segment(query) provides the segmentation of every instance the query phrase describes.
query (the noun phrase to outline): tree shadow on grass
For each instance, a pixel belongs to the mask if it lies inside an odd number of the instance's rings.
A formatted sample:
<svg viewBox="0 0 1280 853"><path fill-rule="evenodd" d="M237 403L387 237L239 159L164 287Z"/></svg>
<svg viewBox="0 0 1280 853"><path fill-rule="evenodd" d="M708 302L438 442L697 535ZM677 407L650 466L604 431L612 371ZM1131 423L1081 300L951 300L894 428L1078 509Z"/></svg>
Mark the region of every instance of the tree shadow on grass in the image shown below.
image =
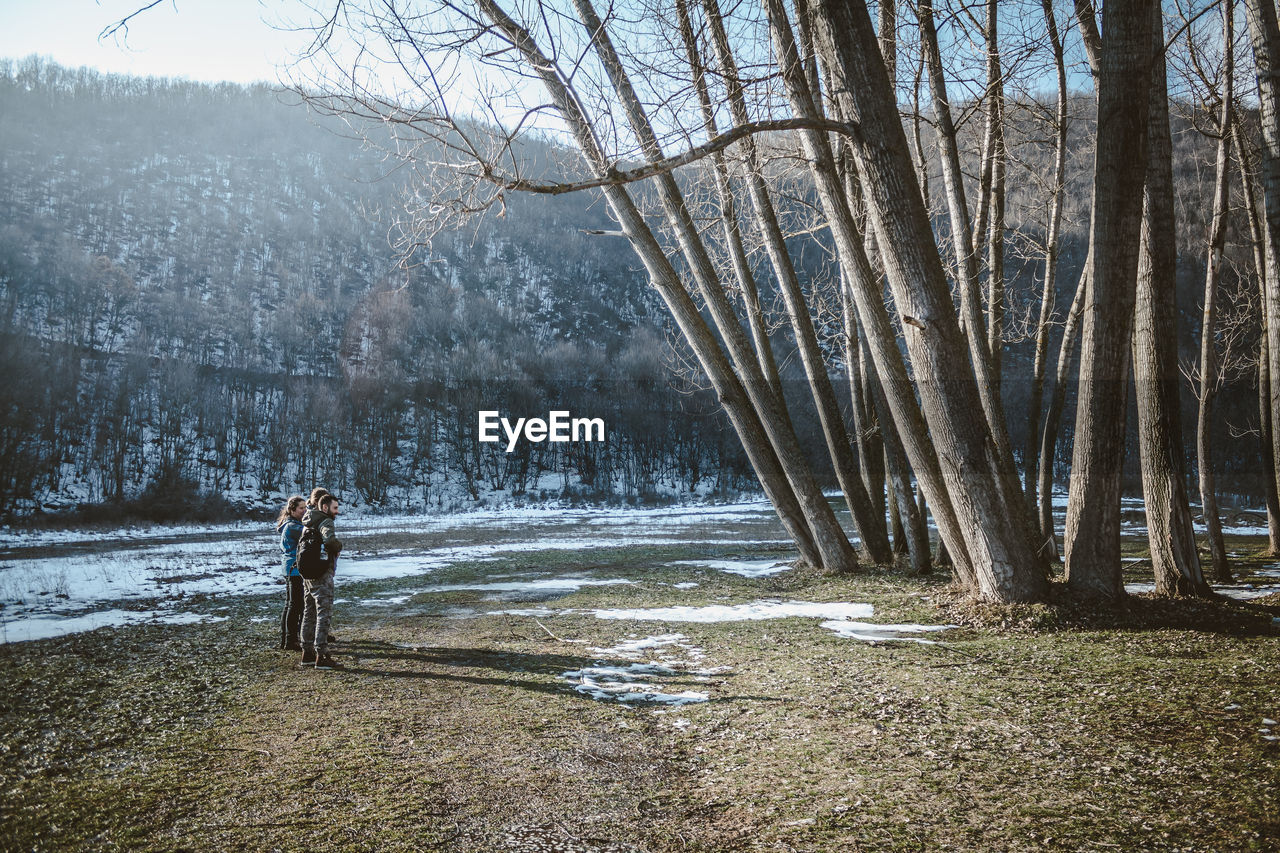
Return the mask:
<svg viewBox="0 0 1280 853"><path fill-rule="evenodd" d="M1128 593L1118 602L1075 594L1060 579L1050 583L1046 602L1038 604L998 604L977 602L956 594L943 599L951 620L980 629L1007 630L1011 628L1040 634L1073 633L1083 630L1134 633L1173 630L1190 631L1245 639L1275 636L1280 625L1280 606L1266 602L1234 599L1220 594L1209 597L1163 597L1150 593Z"/></svg>
<svg viewBox="0 0 1280 853"><path fill-rule="evenodd" d="M353 657L357 663L346 667L346 672L385 678L457 682L477 685L511 687L549 695L573 697L588 701L603 701L576 689L575 683L563 681L565 674L593 667L614 667L625 669L638 661L553 654L530 654L479 648L458 648L406 647L382 641L361 640L342 644L337 651L340 657ZM658 674L655 686L664 693L692 690L705 691L714 684L695 681L692 674L674 668L671 674ZM786 701L780 697L726 696L709 698L708 703L740 701ZM613 703L630 707L669 707L669 702L633 699ZM387 666L365 666L361 664L375 661ZM521 674L535 677L520 679Z"/></svg>

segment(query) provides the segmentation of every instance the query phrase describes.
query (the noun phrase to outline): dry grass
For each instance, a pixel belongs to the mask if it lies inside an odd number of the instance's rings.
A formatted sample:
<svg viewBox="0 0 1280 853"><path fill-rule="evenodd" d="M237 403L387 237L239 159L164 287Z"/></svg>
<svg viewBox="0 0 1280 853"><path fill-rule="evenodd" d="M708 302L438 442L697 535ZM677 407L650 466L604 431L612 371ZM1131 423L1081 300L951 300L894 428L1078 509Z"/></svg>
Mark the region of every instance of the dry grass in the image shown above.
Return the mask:
<svg viewBox="0 0 1280 853"><path fill-rule="evenodd" d="M274 601L240 599L226 623L140 627L0 647L0 848L7 850L534 850L538 840L582 851L1280 850L1280 750L1257 730L1280 713L1280 636L1275 605L1134 600L1125 610L1101 612L1062 603L1034 608L974 608L949 598L942 582L913 580L888 571L835 579L801 571L754 580L663 563L725 552L705 545L521 554L515 561L454 566L431 584L492 572L625 577L634 585L586 588L547 605L562 608L733 603L765 597L875 603L877 621L957 622L945 645L863 644L823 631L813 620L671 625L606 621L581 612L540 620L495 614L453 619L450 608L502 609L479 593L417 594L401 607L338 606L341 672L299 671L293 655L272 650ZM678 631L707 653L706 667L729 667L705 685L712 701L677 709L629 708L586 698L560 678L623 638ZM344 587L347 598L405 591L414 582L401 580ZM690 578L701 585L683 592L669 585Z"/></svg>

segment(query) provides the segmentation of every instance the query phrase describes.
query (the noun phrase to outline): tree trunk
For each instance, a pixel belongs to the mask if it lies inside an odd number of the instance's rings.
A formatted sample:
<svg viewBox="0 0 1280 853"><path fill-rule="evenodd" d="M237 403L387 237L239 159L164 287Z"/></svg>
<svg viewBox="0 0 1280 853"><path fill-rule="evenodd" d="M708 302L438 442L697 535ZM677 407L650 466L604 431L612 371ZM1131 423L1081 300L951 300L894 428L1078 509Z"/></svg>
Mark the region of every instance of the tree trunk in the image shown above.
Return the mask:
<svg viewBox="0 0 1280 853"><path fill-rule="evenodd" d="M965 366L968 346L961 331L888 78L878 52L875 31L862 0L818 0L816 16L819 52L844 115L859 121L851 145L897 311L903 315L905 342L918 378L922 406L946 487L941 495L927 495L937 517L942 499L949 502L959 524L967 559L976 573L978 595L1004 601L1037 600L1046 591L1046 578L1025 523L1025 504L1015 483L1011 494L991 426L987 421L972 369ZM902 414L888 387L899 379L880 365L885 354L873 351L877 370L893 403L895 420ZM858 299L860 317L873 308ZM918 475L923 472L909 445L908 450ZM877 303L883 311L883 294L872 292ZM905 442L910 431L898 424Z"/></svg>
<svg viewBox="0 0 1280 853"><path fill-rule="evenodd" d="M924 489L938 491L935 504L948 500L934 448L915 400L896 337L885 311L883 288L880 277L873 273L865 252L865 238L858 230L849 201L861 195L861 187L843 183L826 136L813 131L801 131L801 138L824 212L834 240L845 284L849 286L874 367L892 403L893 416ZM765 0L771 32L793 109L801 118L818 120L821 116L800 75L789 21L780 0ZM972 562L961 539L963 528L954 513L942 505L935 508L941 534L953 543L957 569L962 579L972 580ZM883 70L874 36L870 43L876 63ZM798 14L807 15L809 9L802 3L797 3Z"/></svg>
<svg viewBox="0 0 1280 853"><path fill-rule="evenodd" d="M877 377L873 373L870 377L871 390L882 427L886 460L886 470L890 483L891 498L902 528L901 532L894 530L895 546L901 535L913 575L926 575L932 571L930 544L926 518L923 508L923 492L919 504L913 498L908 457L894 425L888 401ZM899 553L905 549L894 547Z"/></svg>
<svg viewBox="0 0 1280 853"><path fill-rule="evenodd" d="M760 367L765 379L785 408L785 400L780 376L767 329L755 279L749 264L743 242L727 166L723 152L717 152L712 156L716 187L721 209L721 221L724 239L742 295L744 307ZM706 73L696 43L685 0L675 0L682 35L698 95L707 137L713 138L719 133L706 79Z"/></svg>
<svg viewBox="0 0 1280 853"><path fill-rule="evenodd" d="M1215 337L1217 293L1226 241L1229 212L1229 167L1234 64L1232 47L1234 40L1234 8L1230 0L1223 0L1224 81L1215 168L1214 204L1209 236L1201 331L1199 401L1197 423L1197 467L1202 509L1215 579L1221 583L1232 582L1232 573L1227 557L1217 502L1213 460L1212 412L1219 382Z"/></svg>
<svg viewBox="0 0 1280 853"><path fill-rule="evenodd" d="M603 188L608 204L679 328L711 382L764 489L804 559L813 565L822 566L827 552L820 548L805 508L800 504L751 400L675 270L625 188L610 183ZM575 95L568 89L558 69L538 48L535 41L492 0L476 0L483 13L507 36L538 74L591 168L598 175L607 175L611 168Z"/></svg>
<svg viewBox="0 0 1280 853"><path fill-rule="evenodd" d="M982 300L979 291L979 276L974 231L966 201L957 134L952 118L934 17L932 0L922 0L918 6L922 48L926 60L935 116L935 131L941 155L942 170L950 219L951 233L959 282L962 324L969 346L970 356L978 384L978 390L998 451L1007 454L1013 464L1002 412L998 400L998 386L991 372L991 358L986 324L982 315Z"/></svg>
<svg viewBox="0 0 1280 853"><path fill-rule="evenodd" d="M998 0L986 0L986 23L985 27L988 112L984 137L977 224L974 230L972 252L975 259L982 253L984 241L987 255L987 346L997 399L1000 395L1004 315L1004 269L1005 179L1007 160L1004 138L1004 96L998 37Z"/></svg>
<svg viewBox="0 0 1280 853"><path fill-rule="evenodd" d="M1262 461L1268 520L1268 555L1280 555L1280 491L1277 487L1276 459L1273 453L1273 430L1276 421L1272 406L1267 297L1266 239L1253 175L1254 161L1244 143L1245 137L1240 120L1240 111L1233 108L1231 138L1240 172L1245 206L1250 230L1253 265L1260 295L1262 332L1258 360L1258 401L1260 420L1260 457Z"/></svg>
<svg viewBox="0 0 1280 853"><path fill-rule="evenodd" d="M1277 9L1273 0L1244 0L1255 60L1259 95L1259 109L1262 134L1261 175L1264 216L1263 240L1265 265L1264 284L1264 312L1266 317L1271 438L1271 459L1280 461L1280 429L1275 428L1280 421L1280 23L1277 19ZM1277 463L1275 475L1280 478L1280 463Z"/></svg>
<svg viewBox="0 0 1280 853"><path fill-rule="evenodd" d="M782 293L832 463L868 555L876 563L891 564L892 554L883 512L876 513L858 472L847 430L830 380L804 296L758 164L754 156L754 147L748 139L745 149L751 159L748 163L748 184L757 220ZM708 19L723 72L727 80L737 80L736 71L717 9L708 8ZM735 123L744 124L749 121L740 88L732 87L729 103ZM714 0L705 5L714 8Z"/></svg>
<svg viewBox="0 0 1280 853"><path fill-rule="evenodd" d="M1208 593L1199 562L1187 494L1177 355L1176 261L1177 257L1172 158L1162 12L1158 2L1153 9L1153 64L1150 94L1147 179L1133 340L1134 374L1148 539L1157 593L1164 595Z"/></svg>
<svg viewBox="0 0 1280 853"><path fill-rule="evenodd" d="M1038 514L1037 483L1040 455L1040 420L1047 369L1048 346L1055 301L1065 178L1067 131L1067 86L1063 48L1054 14L1052 0L1041 0L1057 74L1057 98L1055 116L1055 162L1050 216L1045 245L1045 270L1037 332L1031 392L1028 413L1028 429L1024 468L1024 488L1033 514ZM1047 537L1053 538L1051 514ZM1045 534L1042 518L1040 531ZM1056 542L1053 549L1056 558Z"/></svg>
<svg viewBox="0 0 1280 853"><path fill-rule="evenodd" d="M1096 81L1100 74L1102 48L1102 39L1098 27L1096 15L1096 7L1092 0L1075 0L1074 4L1079 28L1092 74Z"/></svg>
<svg viewBox="0 0 1280 853"><path fill-rule="evenodd" d="M1124 455L1129 360L1143 205L1143 184L1148 158L1147 142L1151 76L1152 0L1113 0L1106 6L1098 95L1098 120L1089 291L1084 313L1079 397L1065 538L1067 583L1076 593L1118 600L1124 596L1120 567L1120 481Z"/></svg>
<svg viewBox="0 0 1280 853"><path fill-rule="evenodd" d="M831 572L856 571L858 559L817 484L787 418L781 416L782 401L776 400L760 374L751 347L725 294L673 175L664 172L656 177L658 193L669 224L674 232L697 285L728 348L737 374L744 378L744 388L758 414L812 530L815 544L822 557L821 568ZM574 5L634 132L651 163L664 159L660 145L607 32L589 0L574 0ZM856 489L851 495L855 517L869 515L864 500L858 503ZM859 525L868 546L876 528ZM887 551L887 535L882 536Z"/></svg>
<svg viewBox="0 0 1280 853"><path fill-rule="evenodd" d="M841 289L842 318L844 329L843 341L845 346L846 376L849 392L853 437L859 460L859 468L874 509L884 514L884 478L883 461L872 460L873 455L878 453L883 460L883 443L880 433L882 427L876 418L867 383L868 373L875 373L867 364L862 352L855 308L842 276ZM875 483L878 475L880 484Z"/></svg>
<svg viewBox="0 0 1280 853"><path fill-rule="evenodd" d="M1260 422L1260 457L1262 461L1264 475L1274 472L1276 462L1272 454L1272 431L1276 427L1271 419L1269 387L1269 365L1267 336L1264 328L1259 356L1258 375ZM1268 556L1280 556L1280 492L1277 488L1274 476L1264 476L1268 526Z"/></svg>
<svg viewBox="0 0 1280 853"><path fill-rule="evenodd" d="M1080 330L1088 289L1089 271L1087 266L1081 273L1065 325L1059 351L1054 385L1041 437L1039 475L1040 529L1043 553L1056 560L1058 552L1053 514L1053 476L1057 453L1057 439L1064 411L1069 381L1074 374L1075 346Z"/></svg>

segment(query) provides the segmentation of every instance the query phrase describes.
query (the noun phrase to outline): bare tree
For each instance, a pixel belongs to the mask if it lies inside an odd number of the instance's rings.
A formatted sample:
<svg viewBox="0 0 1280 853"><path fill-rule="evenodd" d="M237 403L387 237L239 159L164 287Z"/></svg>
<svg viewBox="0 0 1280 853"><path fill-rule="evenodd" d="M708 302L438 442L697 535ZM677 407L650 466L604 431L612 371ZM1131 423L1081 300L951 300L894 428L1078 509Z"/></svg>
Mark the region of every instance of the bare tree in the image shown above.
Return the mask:
<svg viewBox="0 0 1280 853"><path fill-rule="evenodd" d="M1234 60L1234 4L1229 0L1223 0L1222 9L1223 58L1221 91L1217 94L1221 102L1215 168L1212 217L1210 223L1204 293L1199 367L1197 435L1198 480L1203 514L1215 577L1220 582L1231 582L1232 576L1226 553L1218 507L1214 472L1212 422L1213 406L1221 380L1215 341L1217 318L1218 292L1222 275L1229 217L1230 177L1229 171L1232 127Z"/></svg>
<svg viewBox="0 0 1280 853"><path fill-rule="evenodd" d="M1141 227L1150 97L1153 6L1152 0L1114 0L1106 6L1098 88L1098 137L1095 170L1089 289L1085 307L1075 439L1066 529L1066 568L1068 585L1079 593L1113 599L1124 597L1120 568L1120 476L1124 447L1129 357Z"/></svg>
<svg viewBox="0 0 1280 853"><path fill-rule="evenodd" d="M1245 0L1244 4L1254 55L1258 92L1262 142L1260 176L1263 216L1264 273L1261 277L1264 287L1264 309L1267 341L1268 416L1263 420L1270 426L1271 456L1276 477L1280 477L1280 467L1273 460L1280 460L1280 430L1275 427L1280 421L1280 21L1275 3L1270 0Z"/></svg>
<svg viewBox="0 0 1280 853"><path fill-rule="evenodd" d="M1142 474L1150 554L1159 594L1202 594L1208 592L1199 563L1185 482L1185 454L1181 418L1175 305L1177 254L1167 72L1164 51L1163 16L1158 2L1152 12L1152 56L1147 169L1132 345Z"/></svg>

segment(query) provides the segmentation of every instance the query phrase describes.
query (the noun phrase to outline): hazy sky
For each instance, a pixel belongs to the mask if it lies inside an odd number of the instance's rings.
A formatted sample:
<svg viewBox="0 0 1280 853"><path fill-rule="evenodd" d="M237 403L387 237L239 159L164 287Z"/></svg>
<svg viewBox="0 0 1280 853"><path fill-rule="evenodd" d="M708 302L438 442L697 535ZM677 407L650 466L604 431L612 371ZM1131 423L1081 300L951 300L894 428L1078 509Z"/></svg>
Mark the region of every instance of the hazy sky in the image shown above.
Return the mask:
<svg viewBox="0 0 1280 853"><path fill-rule="evenodd" d="M279 4L254 0L167 0L138 16L130 24L127 41L118 39L97 40L101 30L151 1L139 0L0 0L0 56L16 59L35 53L69 67L88 66L111 72L188 78L203 81L276 81L276 66L288 63L292 49L306 42L303 37L275 29L266 21L276 21Z"/></svg>

